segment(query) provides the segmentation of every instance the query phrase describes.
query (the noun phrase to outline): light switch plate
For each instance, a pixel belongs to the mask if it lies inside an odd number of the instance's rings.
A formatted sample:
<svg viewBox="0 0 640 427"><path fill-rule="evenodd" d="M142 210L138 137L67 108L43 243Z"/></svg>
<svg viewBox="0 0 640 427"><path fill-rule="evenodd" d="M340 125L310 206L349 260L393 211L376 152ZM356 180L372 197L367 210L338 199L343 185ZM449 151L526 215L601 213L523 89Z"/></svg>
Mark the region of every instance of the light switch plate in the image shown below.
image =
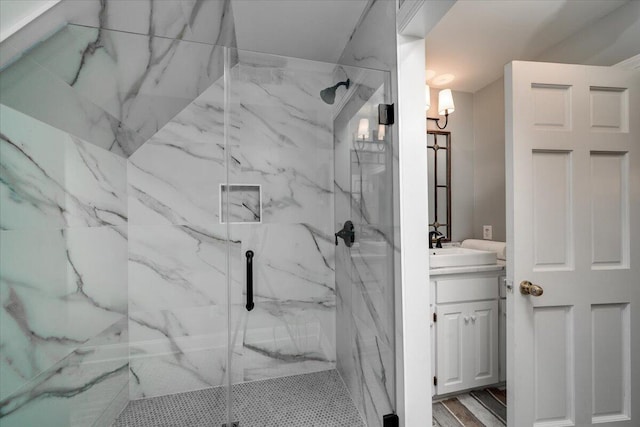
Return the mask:
<svg viewBox="0 0 640 427"><path fill-rule="evenodd" d="M483 228L483 239L488 240L492 240L492 226L490 225L484 225Z"/></svg>

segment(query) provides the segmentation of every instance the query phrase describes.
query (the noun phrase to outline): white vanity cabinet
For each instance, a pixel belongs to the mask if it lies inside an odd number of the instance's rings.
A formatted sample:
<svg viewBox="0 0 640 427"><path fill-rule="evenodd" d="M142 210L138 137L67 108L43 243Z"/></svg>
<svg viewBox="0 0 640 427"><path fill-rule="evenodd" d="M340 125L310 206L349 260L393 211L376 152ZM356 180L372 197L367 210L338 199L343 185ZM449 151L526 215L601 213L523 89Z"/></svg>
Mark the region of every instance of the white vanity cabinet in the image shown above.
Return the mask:
<svg viewBox="0 0 640 427"><path fill-rule="evenodd" d="M434 275L432 271L431 290L435 303L432 326L435 339L432 344L434 365L434 394L441 395L497 383L500 381L499 374L499 278L504 273L500 267L498 270L481 272Z"/></svg>

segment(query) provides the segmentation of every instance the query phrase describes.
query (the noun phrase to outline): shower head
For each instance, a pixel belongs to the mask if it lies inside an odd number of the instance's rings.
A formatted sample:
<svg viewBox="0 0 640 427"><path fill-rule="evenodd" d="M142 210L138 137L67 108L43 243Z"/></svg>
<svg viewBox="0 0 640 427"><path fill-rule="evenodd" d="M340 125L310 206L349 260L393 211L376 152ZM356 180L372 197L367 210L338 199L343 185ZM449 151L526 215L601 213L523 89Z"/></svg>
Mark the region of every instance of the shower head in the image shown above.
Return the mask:
<svg viewBox="0 0 640 427"><path fill-rule="evenodd" d="M340 82L332 86L322 90L320 93L320 96L323 101L328 104L333 104L335 100L336 90L341 86L345 86L347 90L350 85L350 81L348 78L346 81Z"/></svg>

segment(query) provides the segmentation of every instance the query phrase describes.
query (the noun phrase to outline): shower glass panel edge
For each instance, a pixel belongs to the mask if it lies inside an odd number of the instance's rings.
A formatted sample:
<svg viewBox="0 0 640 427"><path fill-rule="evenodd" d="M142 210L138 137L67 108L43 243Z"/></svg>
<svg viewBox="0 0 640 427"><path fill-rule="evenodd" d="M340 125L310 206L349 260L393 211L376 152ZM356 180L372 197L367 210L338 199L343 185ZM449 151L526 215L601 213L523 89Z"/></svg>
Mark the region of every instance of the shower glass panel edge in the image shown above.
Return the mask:
<svg viewBox="0 0 640 427"><path fill-rule="evenodd" d="M226 257L226 330L227 337L226 348L227 355L224 388L224 393L226 397L225 426L233 427L232 412L231 383L231 373L232 369L231 364L231 331L230 327L231 321L231 278L229 273L231 262L231 251L229 239L229 221L225 221ZM229 218L229 143L228 139L229 133L229 90L230 54L228 47L224 47L224 72L223 107L224 111L223 115L224 155L224 166L225 176L223 185L227 188L227 192L221 191L220 198L222 204L220 221L224 218Z"/></svg>

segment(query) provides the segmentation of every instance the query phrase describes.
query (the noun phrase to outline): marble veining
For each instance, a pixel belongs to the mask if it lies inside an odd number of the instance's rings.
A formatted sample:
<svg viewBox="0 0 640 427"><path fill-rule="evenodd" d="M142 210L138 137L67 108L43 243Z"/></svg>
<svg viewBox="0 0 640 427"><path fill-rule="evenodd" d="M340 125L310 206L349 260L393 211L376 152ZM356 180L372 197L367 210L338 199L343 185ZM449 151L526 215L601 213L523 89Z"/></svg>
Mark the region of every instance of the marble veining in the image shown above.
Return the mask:
<svg viewBox="0 0 640 427"><path fill-rule="evenodd" d="M111 400L125 387L128 381L128 372L127 324L126 319L122 318L84 343L62 359L32 379L10 395L0 399L0 419L5 427L19 427L27 425L47 425L59 427L70 426L79 427L93 424L111 404Z"/></svg>
<svg viewBox="0 0 640 427"><path fill-rule="evenodd" d="M127 316L126 289L126 233L123 228L99 227L60 230L14 231L3 231L1 237L0 272L0 290L2 334L0 338L3 356L0 360L0 368L3 378L1 390L3 398L81 346L85 345L99 333ZM104 252L111 253L107 258L103 256ZM85 319L81 323L74 319Z"/></svg>
<svg viewBox="0 0 640 427"><path fill-rule="evenodd" d="M85 14L71 19L86 26L68 25L36 46L2 72L3 103L120 155L129 156L185 107L223 75L225 46L235 47L235 34L231 2L170 1L130 2L88 0L81 7ZM53 90L68 100L66 111L56 112L53 105L42 108L36 98L45 90ZM73 120L86 115L88 120ZM34 86L42 87L40 91L33 90Z"/></svg>
<svg viewBox="0 0 640 427"><path fill-rule="evenodd" d="M127 224L126 185L126 164L123 159L5 106L0 105L0 166L0 229L5 230L19 229L75 227L114 226Z"/></svg>

